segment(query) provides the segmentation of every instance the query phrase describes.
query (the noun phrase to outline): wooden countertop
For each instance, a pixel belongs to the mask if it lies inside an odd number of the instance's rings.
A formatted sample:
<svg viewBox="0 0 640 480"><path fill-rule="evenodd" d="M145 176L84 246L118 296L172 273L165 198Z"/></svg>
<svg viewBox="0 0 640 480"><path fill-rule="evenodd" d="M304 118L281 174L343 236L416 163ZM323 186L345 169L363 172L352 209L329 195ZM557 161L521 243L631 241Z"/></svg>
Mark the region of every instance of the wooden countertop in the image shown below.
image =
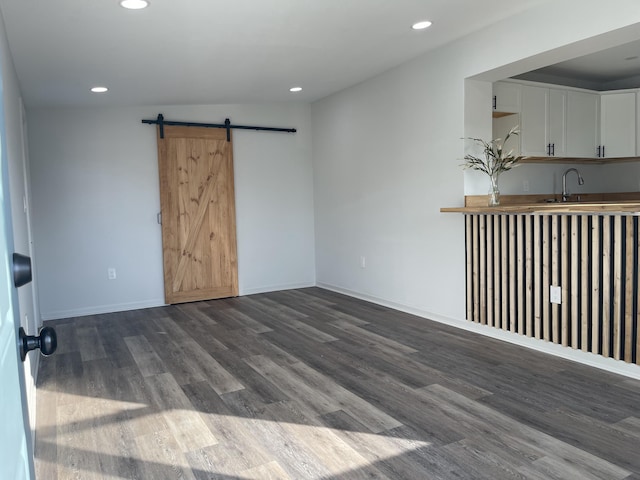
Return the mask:
<svg viewBox="0 0 640 480"><path fill-rule="evenodd" d="M629 213L640 214L640 201L612 201L610 202L589 202L541 203L502 205L493 207L485 206L455 207L449 207L441 208L440 211L444 213L476 213L499 214L535 213L552 214L591 213Z"/></svg>
<svg viewBox="0 0 640 480"><path fill-rule="evenodd" d="M488 207L488 197L484 195L465 197L465 207L444 207L439 210L444 213L466 213L503 214L533 214L538 213L547 214L598 213L609 213L640 214L640 192L624 192L620 193L580 194L580 201L559 202L559 195L506 195L501 198L501 205L494 207ZM556 199L555 203L548 203L549 199Z"/></svg>

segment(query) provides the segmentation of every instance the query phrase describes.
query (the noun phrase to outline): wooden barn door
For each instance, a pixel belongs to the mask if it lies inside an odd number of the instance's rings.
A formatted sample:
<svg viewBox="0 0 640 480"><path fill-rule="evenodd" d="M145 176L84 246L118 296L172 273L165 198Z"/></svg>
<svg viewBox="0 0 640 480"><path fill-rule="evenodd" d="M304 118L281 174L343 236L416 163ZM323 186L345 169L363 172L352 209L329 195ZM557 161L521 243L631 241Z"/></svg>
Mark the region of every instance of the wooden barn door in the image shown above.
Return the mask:
<svg viewBox="0 0 640 480"><path fill-rule="evenodd" d="M226 130L207 128L176 126L164 126L164 138L158 137L158 151L160 182L165 300L169 304L238 296L237 262L232 142L226 140Z"/></svg>

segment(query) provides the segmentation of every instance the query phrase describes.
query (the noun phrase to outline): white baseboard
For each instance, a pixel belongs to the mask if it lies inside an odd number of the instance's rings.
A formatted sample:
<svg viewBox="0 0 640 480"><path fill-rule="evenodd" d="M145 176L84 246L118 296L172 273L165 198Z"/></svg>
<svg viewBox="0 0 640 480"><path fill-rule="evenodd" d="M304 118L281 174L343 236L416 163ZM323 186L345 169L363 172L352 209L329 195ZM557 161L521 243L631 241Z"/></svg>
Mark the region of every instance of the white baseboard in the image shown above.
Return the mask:
<svg viewBox="0 0 640 480"><path fill-rule="evenodd" d="M455 327L542 352L604 370L636 379L640 379L640 366L590 353L584 352L545 341L508 332L492 327L471 322L463 319L458 320L429 312L413 307L396 303L382 298L364 294L340 287L319 282L316 286L377 304Z"/></svg>
<svg viewBox="0 0 640 480"><path fill-rule="evenodd" d="M163 299L154 299L146 301L97 306L61 311L57 311L41 313L41 319L45 321L68 318L110 313L149 308L162 306L166 305Z"/></svg>
<svg viewBox="0 0 640 480"><path fill-rule="evenodd" d="M240 289L239 295L241 296L272 292L285 290L289 290L303 288L307 288L311 287L316 286L314 282L310 282L308 283L285 284L277 285L273 285L260 287L244 288Z"/></svg>
<svg viewBox="0 0 640 480"><path fill-rule="evenodd" d="M100 314L112 313L133 310L163 306L166 305L163 299L156 299L147 301L87 307L83 308L41 313L41 320L46 321ZM239 293L240 296L277 291L311 287L316 285L313 281L308 283L284 284L250 288L243 288Z"/></svg>
<svg viewBox="0 0 640 480"><path fill-rule="evenodd" d="M32 451L35 451L37 412L37 408L36 404L37 400L37 378L39 369L40 355L38 351L29 354L26 360L21 366L25 367L25 389L27 397L26 399L27 405L31 437L31 445Z"/></svg>

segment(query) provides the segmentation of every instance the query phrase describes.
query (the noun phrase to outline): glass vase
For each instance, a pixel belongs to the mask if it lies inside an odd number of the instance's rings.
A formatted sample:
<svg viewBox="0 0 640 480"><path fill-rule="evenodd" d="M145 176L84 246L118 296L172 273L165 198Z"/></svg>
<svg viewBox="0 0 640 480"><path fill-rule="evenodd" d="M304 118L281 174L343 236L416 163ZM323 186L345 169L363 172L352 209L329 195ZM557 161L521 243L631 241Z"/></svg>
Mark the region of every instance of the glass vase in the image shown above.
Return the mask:
<svg viewBox="0 0 640 480"><path fill-rule="evenodd" d="M498 180L499 174L494 174L489 176L490 180L490 187L488 197L488 204L491 208L491 206L498 206L500 203L500 194L498 184Z"/></svg>

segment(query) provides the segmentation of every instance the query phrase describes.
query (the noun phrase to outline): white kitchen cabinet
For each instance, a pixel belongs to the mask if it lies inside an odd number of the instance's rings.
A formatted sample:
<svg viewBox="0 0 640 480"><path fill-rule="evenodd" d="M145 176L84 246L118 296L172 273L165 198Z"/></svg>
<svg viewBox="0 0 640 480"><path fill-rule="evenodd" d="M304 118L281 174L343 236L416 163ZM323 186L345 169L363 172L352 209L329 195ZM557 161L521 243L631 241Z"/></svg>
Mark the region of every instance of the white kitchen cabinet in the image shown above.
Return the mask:
<svg viewBox="0 0 640 480"><path fill-rule="evenodd" d="M493 109L495 112L514 113L519 113L521 108L521 90L522 86L519 84L507 82L497 82L493 84Z"/></svg>
<svg viewBox="0 0 640 480"><path fill-rule="evenodd" d="M569 90L567 93L567 134L566 157L591 158L596 157L597 147L599 144L599 131L600 123L599 118L600 98L600 94Z"/></svg>
<svg viewBox="0 0 640 480"><path fill-rule="evenodd" d="M519 114L509 114L511 115L502 116L492 119L492 130L493 132L492 139L501 139L503 142L508 132L514 128L519 126ZM520 136L511 136L508 141L504 146L505 151L512 151L514 155L519 156L521 155L520 140Z"/></svg>
<svg viewBox="0 0 640 480"><path fill-rule="evenodd" d="M567 91L564 90L522 85L521 98L522 106L520 118L521 153L526 156L540 157L551 156L564 156L566 152Z"/></svg>
<svg viewBox="0 0 640 480"><path fill-rule="evenodd" d="M624 92L622 93L603 93L600 98L601 106L601 120L600 143L598 150L598 156L606 158L625 157L632 157L636 155L636 92Z"/></svg>
<svg viewBox="0 0 640 480"><path fill-rule="evenodd" d="M566 139L567 129L567 90L549 89L549 128L548 139L550 146L550 156L565 156L567 143Z"/></svg>

